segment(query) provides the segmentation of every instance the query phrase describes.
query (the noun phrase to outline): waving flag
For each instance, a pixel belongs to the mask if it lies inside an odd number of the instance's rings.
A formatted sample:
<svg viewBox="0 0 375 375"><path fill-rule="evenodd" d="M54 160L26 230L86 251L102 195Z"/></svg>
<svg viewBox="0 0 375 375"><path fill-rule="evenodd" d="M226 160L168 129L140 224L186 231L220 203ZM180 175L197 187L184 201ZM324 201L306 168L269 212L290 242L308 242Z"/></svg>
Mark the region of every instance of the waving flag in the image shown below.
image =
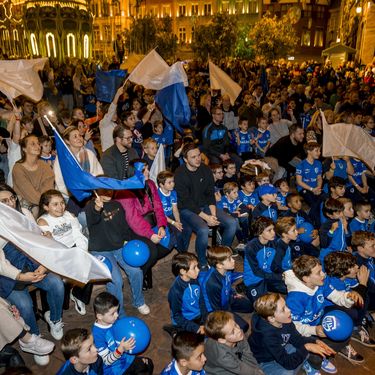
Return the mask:
<svg viewBox="0 0 375 375"><path fill-rule="evenodd" d="M121 180L105 177L96 177L83 170L77 160L72 154L59 134L50 122L55 136L56 148L59 160L61 170L65 184L70 192L72 193L77 200L81 201L91 196L94 189L124 190L135 189L139 189L144 187L144 177L142 173L143 164L141 163L135 165L135 175L129 179Z"/></svg>
<svg viewBox="0 0 375 375"><path fill-rule="evenodd" d="M105 265L86 251L77 247L69 248L55 240L42 235L42 232L38 225L29 220L26 216L4 204L0 203L0 236L12 243L37 262L44 266L49 270L65 277L85 283L91 280L106 279L111 279L111 273Z"/></svg>
<svg viewBox="0 0 375 375"><path fill-rule="evenodd" d="M2 92L11 100L21 95L27 96L34 101L40 101L43 95L43 85L38 74L38 71L43 69L45 62L49 59L45 58L39 58L41 59L21 60L0 60L0 91Z"/></svg>
<svg viewBox="0 0 375 375"><path fill-rule="evenodd" d="M166 169L164 153L164 147L161 143L158 150L150 170L150 179L155 182L156 185L157 183L157 176L159 172L167 170Z"/></svg>
<svg viewBox="0 0 375 375"><path fill-rule="evenodd" d="M115 95L117 90L119 89L122 84L127 72L126 70L122 70L100 71L98 70L96 73L96 94L97 100L104 102L111 103Z"/></svg>

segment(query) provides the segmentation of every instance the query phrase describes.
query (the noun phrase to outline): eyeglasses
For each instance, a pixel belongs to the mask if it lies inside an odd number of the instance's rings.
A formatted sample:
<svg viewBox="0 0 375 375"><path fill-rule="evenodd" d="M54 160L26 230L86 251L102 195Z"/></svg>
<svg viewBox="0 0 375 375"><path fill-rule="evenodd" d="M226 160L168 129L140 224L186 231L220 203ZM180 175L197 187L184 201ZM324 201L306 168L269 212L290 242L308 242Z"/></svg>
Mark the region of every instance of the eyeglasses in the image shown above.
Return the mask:
<svg viewBox="0 0 375 375"><path fill-rule="evenodd" d="M0 200L0 203L6 204L7 205L13 203L17 200L17 196L16 195L12 195L8 198L5 198Z"/></svg>
<svg viewBox="0 0 375 375"><path fill-rule="evenodd" d="M133 136L129 136L131 137L124 137L121 139L126 140L132 140L133 138Z"/></svg>

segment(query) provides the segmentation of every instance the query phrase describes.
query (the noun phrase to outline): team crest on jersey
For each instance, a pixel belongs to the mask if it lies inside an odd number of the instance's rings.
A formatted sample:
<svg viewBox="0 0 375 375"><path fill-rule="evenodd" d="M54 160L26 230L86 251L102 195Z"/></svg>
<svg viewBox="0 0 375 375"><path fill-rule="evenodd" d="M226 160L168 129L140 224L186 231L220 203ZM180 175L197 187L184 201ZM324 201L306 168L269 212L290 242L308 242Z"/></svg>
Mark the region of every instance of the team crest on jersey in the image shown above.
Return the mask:
<svg viewBox="0 0 375 375"><path fill-rule="evenodd" d="M317 295L317 299L319 303L323 303L324 301L324 296L322 294L318 294L320 295Z"/></svg>
<svg viewBox="0 0 375 375"><path fill-rule="evenodd" d="M256 289L252 289L251 292L251 294L254 298L257 294L257 290Z"/></svg>
<svg viewBox="0 0 375 375"><path fill-rule="evenodd" d="M282 334L281 336L284 344L287 344L288 343L290 338L290 334Z"/></svg>
<svg viewBox="0 0 375 375"><path fill-rule="evenodd" d="M314 169L315 173L318 173L319 172L319 168L317 167Z"/></svg>

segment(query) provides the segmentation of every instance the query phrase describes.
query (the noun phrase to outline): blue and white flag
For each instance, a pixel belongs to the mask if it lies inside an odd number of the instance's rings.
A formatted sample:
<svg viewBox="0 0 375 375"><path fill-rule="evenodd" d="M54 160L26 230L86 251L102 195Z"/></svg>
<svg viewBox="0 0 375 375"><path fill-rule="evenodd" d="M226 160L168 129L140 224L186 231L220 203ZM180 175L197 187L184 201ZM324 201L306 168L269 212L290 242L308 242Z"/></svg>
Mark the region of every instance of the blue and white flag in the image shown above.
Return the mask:
<svg viewBox="0 0 375 375"><path fill-rule="evenodd" d="M144 187L144 177L142 173L143 163L135 163L135 175L129 179L121 180L105 177L96 177L83 170L77 160L70 151L57 131L53 128L60 167L65 184L70 192L79 202L91 196L94 189L122 190L139 189Z"/></svg>
<svg viewBox="0 0 375 375"><path fill-rule="evenodd" d="M98 70L96 73L96 96L98 101L104 102L111 103L117 91L123 83L125 77L128 71L124 70L120 70L102 71Z"/></svg>

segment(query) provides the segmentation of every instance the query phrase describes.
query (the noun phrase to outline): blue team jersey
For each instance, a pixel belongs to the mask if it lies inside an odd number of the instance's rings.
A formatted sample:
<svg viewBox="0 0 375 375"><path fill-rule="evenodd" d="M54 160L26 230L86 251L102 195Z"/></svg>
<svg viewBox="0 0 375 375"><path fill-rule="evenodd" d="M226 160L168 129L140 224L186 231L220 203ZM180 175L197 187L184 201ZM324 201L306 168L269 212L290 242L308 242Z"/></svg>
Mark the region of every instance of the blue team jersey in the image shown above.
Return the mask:
<svg viewBox="0 0 375 375"><path fill-rule="evenodd" d="M349 224L349 228L351 233L353 233L357 231L370 231L371 228L370 227L369 220L360 221L358 218L353 218Z"/></svg>
<svg viewBox="0 0 375 375"><path fill-rule="evenodd" d="M240 145L237 144L237 142L236 142L237 148L237 152L240 156L243 153L252 151L251 141L252 137L250 132L249 131L244 133L245 132L240 131L236 131L236 134L238 134L240 142Z"/></svg>
<svg viewBox="0 0 375 375"><path fill-rule="evenodd" d="M367 169L367 168L363 162L359 160L356 160L352 158L350 160L352 164L354 171L352 177L357 184L361 186L362 186L362 175Z"/></svg>
<svg viewBox="0 0 375 375"><path fill-rule="evenodd" d="M270 142L270 133L268 130L262 131L261 131L258 129L257 128L254 132L254 138L257 139L257 142L260 148L264 149L269 142ZM265 156L264 152L263 152L256 147L255 146L255 151L257 155L261 156ZM256 138L260 135L261 135L259 139Z"/></svg>
<svg viewBox="0 0 375 375"><path fill-rule="evenodd" d="M161 190L159 187L158 192L163 207L164 213L167 217L172 217L173 213L172 209L173 205L177 205L177 194L175 190L173 190L168 194L170 195L165 195Z"/></svg>
<svg viewBox="0 0 375 375"><path fill-rule="evenodd" d="M335 160L334 159L335 167L335 168L333 176L342 178L346 181L348 177L347 172L347 163L345 160L339 159Z"/></svg>
<svg viewBox="0 0 375 375"><path fill-rule="evenodd" d="M287 207L287 204L286 199L288 194L284 195L280 192L278 192L277 195L276 200L281 206L286 207Z"/></svg>
<svg viewBox="0 0 375 375"><path fill-rule="evenodd" d="M258 194L254 191L253 193L249 194L244 193L241 189L239 192L239 199L242 203L243 204L247 206L248 205L253 205L254 207L259 203L259 199Z"/></svg>
<svg viewBox="0 0 375 375"><path fill-rule="evenodd" d="M164 368L160 375L180 375L181 373L177 367L177 364L175 360L174 360L165 368ZM205 375L205 370L203 369L200 371L192 371L188 374L193 375Z"/></svg>
<svg viewBox="0 0 375 375"><path fill-rule="evenodd" d="M305 159L299 163L296 168L296 175L298 175L302 177L302 182L303 182L312 188L316 188L318 184L318 177L322 175L322 165L320 161L316 160L314 160L313 164L311 164L306 160L308 159ZM304 190L301 186L297 185L297 190L299 191Z"/></svg>
<svg viewBox="0 0 375 375"><path fill-rule="evenodd" d="M242 203L239 199L237 199L231 202L224 194L221 199L217 204L218 208L224 209L228 211L231 214L238 210Z"/></svg>
<svg viewBox="0 0 375 375"><path fill-rule="evenodd" d="M153 134L151 138L155 140L156 141L158 145L163 144L163 145L167 145L167 141L166 137L162 134L161 135L155 134Z"/></svg>

